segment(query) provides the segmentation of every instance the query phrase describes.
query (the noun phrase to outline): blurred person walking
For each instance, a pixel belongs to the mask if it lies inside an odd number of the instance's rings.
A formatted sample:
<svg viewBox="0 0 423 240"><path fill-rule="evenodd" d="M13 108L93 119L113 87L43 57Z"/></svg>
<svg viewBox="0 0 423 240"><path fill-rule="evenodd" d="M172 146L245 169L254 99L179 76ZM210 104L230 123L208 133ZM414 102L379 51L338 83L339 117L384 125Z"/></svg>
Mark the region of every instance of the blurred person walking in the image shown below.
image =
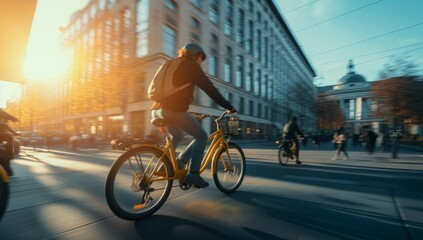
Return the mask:
<svg viewBox="0 0 423 240"><path fill-rule="evenodd" d="M344 155L344 160L348 160L349 158L346 148L347 142L347 135L344 128L341 126L336 132L336 133L334 136L334 144L335 142L337 146L336 150L335 155L332 159L332 160L336 160L340 157L341 151Z"/></svg>

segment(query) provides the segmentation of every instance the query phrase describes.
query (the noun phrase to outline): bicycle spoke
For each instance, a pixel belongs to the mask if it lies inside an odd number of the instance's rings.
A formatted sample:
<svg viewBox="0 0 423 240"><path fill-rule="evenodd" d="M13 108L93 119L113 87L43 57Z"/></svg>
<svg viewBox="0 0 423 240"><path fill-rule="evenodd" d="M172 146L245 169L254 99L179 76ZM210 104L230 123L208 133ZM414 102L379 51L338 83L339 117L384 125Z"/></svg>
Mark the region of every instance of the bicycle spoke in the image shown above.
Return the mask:
<svg viewBox="0 0 423 240"><path fill-rule="evenodd" d="M170 163L167 159L162 158L162 152L154 148L143 147L135 148L124 154L114 163L107 179L106 186L106 195L109 206L115 214L122 218L131 220L138 219L148 216L157 211L167 198L173 185L173 181L170 177L172 171Z"/></svg>
<svg viewBox="0 0 423 240"><path fill-rule="evenodd" d="M213 175L216 185L221 191L226 193L230 193L236 190L240 185L242 181L245 174L245 158L241 149L237 145L230 143L227 150L222 150L218 158L215 162L215 167L216 171Z"/></svg>

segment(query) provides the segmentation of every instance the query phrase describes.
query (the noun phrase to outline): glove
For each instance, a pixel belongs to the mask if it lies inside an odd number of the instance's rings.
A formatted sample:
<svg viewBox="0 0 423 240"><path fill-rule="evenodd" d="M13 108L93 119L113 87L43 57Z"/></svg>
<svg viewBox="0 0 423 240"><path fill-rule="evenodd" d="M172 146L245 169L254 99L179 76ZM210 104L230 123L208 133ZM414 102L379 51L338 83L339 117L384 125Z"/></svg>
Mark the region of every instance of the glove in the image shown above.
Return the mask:
<svg viewBox="0 0 423 240"><path fill-rule="evenodd" d="M233 108L231 109L227 109L228 112L233 114L238 112L235 110L237 109Z"/></svg>

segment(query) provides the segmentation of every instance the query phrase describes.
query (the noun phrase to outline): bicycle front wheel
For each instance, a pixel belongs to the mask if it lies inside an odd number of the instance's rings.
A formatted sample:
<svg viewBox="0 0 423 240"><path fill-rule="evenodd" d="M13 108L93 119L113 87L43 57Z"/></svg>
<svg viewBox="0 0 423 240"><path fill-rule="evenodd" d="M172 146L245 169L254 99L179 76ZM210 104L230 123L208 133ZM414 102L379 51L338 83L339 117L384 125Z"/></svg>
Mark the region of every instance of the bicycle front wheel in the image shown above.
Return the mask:
<svg viewBox="0 0 423 240"><path fill-rule="evenodd" d="M228 149L223 148L218 154L213 164L216 171L213 175L214 182L219 190L225 193L231 193L237 190L241 184L245 175L246 167L246 163L244 154L241 148L233 142L228 142Z"/></svg>
<svg viewBox="0 0 423 240"><path fill-rule="evenodd" d="M147 146L143 146L129 150L119 157L113 164L107 177L106 186L105 190L107 202L111 210L119 217L128 220L135 220L144 218L150 216L162 206L168 197L172 188L173 180L169 178L173 177L173 169L170 162L166 156L162 157L163 152L156 148Z"/></svg>
<svg viewBox="0 0 423 240"><path fill-rule="evenodd" d="M0 220L1 220L6 210L6 208L8 203L9 195L9 187L8 182L2 180L0 175ZM0 167L1 169L1 165Z"/></svg>
<svg viewBox="0 0 423 240"><path fill-rule="evenodd" d="M288 163L290 156L289 158L289 153L288 155L286 151L285 151L283 147L280 147L278 151L278 155L279 163L283 166L284 166Z"/></svg>

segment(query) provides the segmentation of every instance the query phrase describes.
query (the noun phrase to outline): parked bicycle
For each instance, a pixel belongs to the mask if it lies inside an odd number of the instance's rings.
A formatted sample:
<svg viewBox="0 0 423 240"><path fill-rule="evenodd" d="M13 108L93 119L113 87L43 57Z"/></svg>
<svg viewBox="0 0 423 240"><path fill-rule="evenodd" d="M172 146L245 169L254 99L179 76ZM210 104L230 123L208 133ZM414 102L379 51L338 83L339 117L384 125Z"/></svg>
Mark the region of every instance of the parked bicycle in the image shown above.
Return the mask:
<svg viewBox="0 0 423 240"><path fill-rule="evenodd" d="M296 160L296 155L297 147L295 141L291 140L282 140L280 141L276 141L277 144L279 144L278 154L278 158L279 162L282 166L288 165L287 164L290 159L292 160Z"/></svg>
<svg viewBox="0 0 423 240"><path fill-rule="evenodd" d="M135 143L127 148L127 151L120 156L113 164L107 177L105 190L107 202L111 210L118 216L124 219L131 220L141 219L150 216L159 209L167 199L172 189L174 180L179 181L179 187L183 190L187 190L192 186L183 182L184 178L188 171L186 168L180 169L177 163L172 137L167 128L167 122L162 119L153 119L152 123L163 130L166 136L166 142L163 147L152 143ZM236 135L238 131L239 119L233 116L225 117L228 112L227 110L218 117L203 114L201 118L208 117L213 118L217 129L209 135L208 140L211 141L201 164L200 173L204 172L210 162L211 171L214 181L218 189L224 193L229 194L237 190L243 181L246 169L246 163L244 154L241 148L235 143L230 140L232 135ZM229 139L224 137L229 135Z"/></svg>

